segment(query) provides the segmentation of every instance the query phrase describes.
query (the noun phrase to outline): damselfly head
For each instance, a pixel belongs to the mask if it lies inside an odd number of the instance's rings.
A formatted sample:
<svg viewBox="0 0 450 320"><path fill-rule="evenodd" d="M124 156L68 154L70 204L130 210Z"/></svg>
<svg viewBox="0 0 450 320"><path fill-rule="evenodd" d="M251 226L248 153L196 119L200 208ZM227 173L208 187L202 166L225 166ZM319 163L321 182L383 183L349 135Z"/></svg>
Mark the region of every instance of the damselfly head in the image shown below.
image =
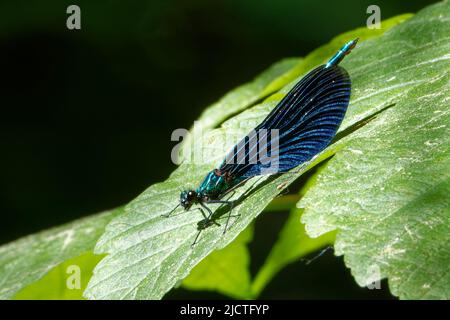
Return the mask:
<svg viewBox="0 0 450 320"><path fill-rule="evenodd" d="M197 200L197 192L193 190L185 190L187 191L182 191L180 195L180 204L185 210L189 210L189 209Z"/></svg>

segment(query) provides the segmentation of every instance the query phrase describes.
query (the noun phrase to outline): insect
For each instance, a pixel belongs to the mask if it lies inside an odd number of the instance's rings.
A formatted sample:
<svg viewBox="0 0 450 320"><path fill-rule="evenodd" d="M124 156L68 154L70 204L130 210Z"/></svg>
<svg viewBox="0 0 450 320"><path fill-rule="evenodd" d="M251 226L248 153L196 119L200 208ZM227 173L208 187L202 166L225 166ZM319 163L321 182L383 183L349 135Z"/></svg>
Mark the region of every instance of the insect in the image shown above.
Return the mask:
<svg viewBox="0 0 450 320"><path fill-rule="evenodd" d="M225 196L251 178L260 175L284 173L297 166L309 160L325 148L332 140L344 117L350 99L351 89L351 82L347 71L338 65L341 60L355 48L358 38L347 43L324 65L318 67L311 71L298 82L258 126L229 152L219 168L215 169L208 173L197 189L182 191L180 195L180 202L167 216L173 212L180 205L187 211L195 204L201 205L199 209L206 218L197 224L199 230L193 244L195 244L202 229L214 223L212 210L206 205L216 203L228 205L230 209L224 230L224 234L227 229L234 203L233 201L223 200ZM261 149L266 152L268 158L261 157ZM204 213L203 208L208 212L208 217Z"/></svg>

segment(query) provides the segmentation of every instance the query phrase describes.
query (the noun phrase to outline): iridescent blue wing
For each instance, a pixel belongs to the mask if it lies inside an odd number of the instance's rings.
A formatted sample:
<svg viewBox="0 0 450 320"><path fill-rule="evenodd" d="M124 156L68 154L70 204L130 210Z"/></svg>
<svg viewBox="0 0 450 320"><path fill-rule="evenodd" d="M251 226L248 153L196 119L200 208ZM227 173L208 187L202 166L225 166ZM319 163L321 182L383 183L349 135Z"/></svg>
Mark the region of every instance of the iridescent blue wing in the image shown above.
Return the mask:
<svg viewBox="0 0 450 320"><path fill-rule="evenodd" d="M351 83L350 78L346 70L338 66L328 66L322 65L312 71L296 84L260 125L233 148L219 168L219 173L237 177L250 177L263 174L272 174L280 172L285 172L309 160L327 146L333 138L344 117L349 102L351 90ZM269 158L263 158L267 154Z"/></svg>

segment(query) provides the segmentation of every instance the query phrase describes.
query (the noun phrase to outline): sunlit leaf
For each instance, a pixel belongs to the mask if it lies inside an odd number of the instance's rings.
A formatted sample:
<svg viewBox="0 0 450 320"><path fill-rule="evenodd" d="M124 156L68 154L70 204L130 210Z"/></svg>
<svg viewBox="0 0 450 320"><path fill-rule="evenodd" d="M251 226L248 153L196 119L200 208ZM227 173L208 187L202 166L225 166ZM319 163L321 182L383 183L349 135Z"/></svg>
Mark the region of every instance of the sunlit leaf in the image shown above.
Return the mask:
<svg viewBox="0 0 450 320"><path fill-rule="evenodd" d="M42 278L21 290L14 297L14 299L21 300L76 300L83 299L82 295L92 275L93 269L103 257L95 255L91 252L89 252L77 257L65 261L52 269Z"/></svg>
<svg viewBox="0 0 450 320"><path fill-rule="evenodd" d="M388 101L395 105L379 115L372 121L341 141L341 150L329 162L316 183L299 203L305 210L302 220L306 225L308 234L318 236L332 230L338 230L335 246L336 253L344 258L358 284L365 286L386 277L392 293L404 299L450 299L450 134L449 130L450 116L450 4L445 2L426 9L384 36L381 43L368 42L354 58L355 92L351 111L366 110L368 106L384 104Z"/></svg>

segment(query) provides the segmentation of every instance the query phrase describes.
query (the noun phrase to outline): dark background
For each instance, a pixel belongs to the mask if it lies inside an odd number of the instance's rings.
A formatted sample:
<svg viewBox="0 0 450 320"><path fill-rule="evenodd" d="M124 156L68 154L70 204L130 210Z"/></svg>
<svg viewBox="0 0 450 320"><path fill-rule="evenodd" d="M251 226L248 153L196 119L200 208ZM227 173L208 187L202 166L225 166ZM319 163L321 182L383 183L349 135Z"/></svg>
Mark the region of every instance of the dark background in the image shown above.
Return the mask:
<svg viewBox="0 0 450 320"><path fill-rule="evenodd" d="M165 179L175 167L170 161L170 151L174 144L170 140L171 132L177 128L189 128L203 109L234 87L250 80L274 62L286 57L304 55L342 32L365 25L367 5L374 4L380 5L382 20L405 12L415 12L433 1L303 1L245 0L223 1L180 1L158 0L144 1L88 0L84 1L2 0L0 4L0 70L1 74L0 159L0 244L19 237L87 215L127 203L151 184ZM341 260L328 253L310 265L299 262L285 269L262 294L267 298L365 298L390 297L387 290L366 291L357 286ZM255 241L252 245L253 269L262 262L283 223L283 215L267 215L257 221ZM77 3L81 8L81 30L71 31L66 28L66 7ZM213 294L175 290L170 297L220 297Z"/></svg>

